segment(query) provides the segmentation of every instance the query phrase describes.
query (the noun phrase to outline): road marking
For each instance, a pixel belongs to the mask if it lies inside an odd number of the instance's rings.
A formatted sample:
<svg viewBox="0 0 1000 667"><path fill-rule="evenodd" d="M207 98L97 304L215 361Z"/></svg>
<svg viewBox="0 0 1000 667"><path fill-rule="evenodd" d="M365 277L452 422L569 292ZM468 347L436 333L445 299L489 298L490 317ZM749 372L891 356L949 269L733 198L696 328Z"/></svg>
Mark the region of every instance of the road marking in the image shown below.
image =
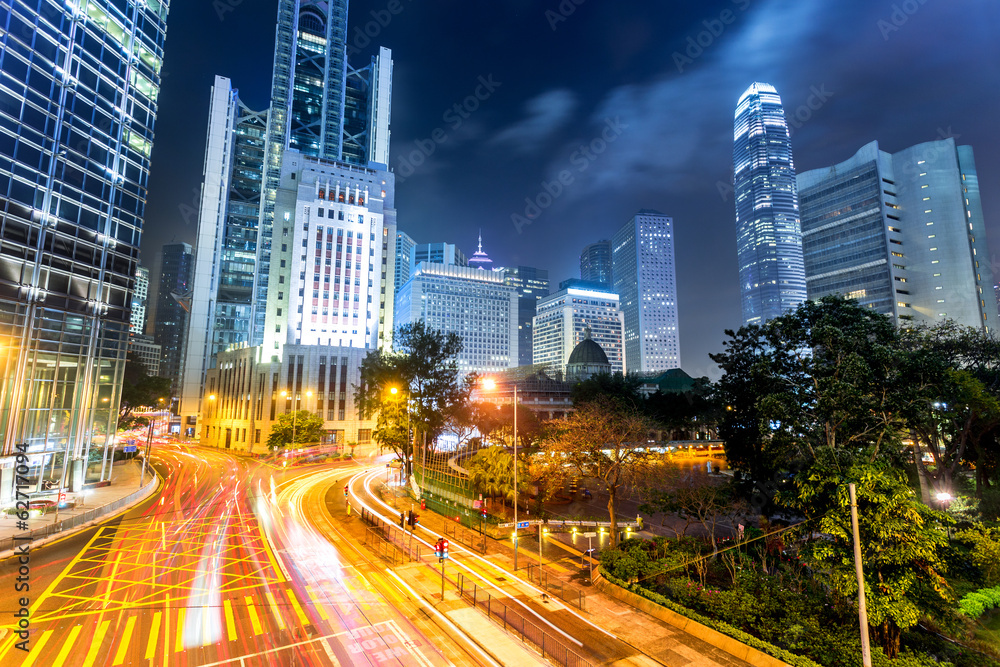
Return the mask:
<svg viewBox="0 0 1000 667"><path fill-rule="evenodd" d="M92 667L103 643L104 638L110 625L110 619L99 623L95 634L92 640L91 646L83 663L83 667Z"/></svg>
<svg viewBox="0 0 1000 667"><path fill-rule="evenodd" d="M186 608L179 608L178 617L177 631L174 649L175 652L180 652L183 648L183 640L185 624L185 616Z"/></svg>
<svg viewBox="0 0 1000 667"><path fill-rule="evenodd" d="M277 606L275 599L271 591L267 591L266 594L273 614L280 629L284 630L286 626Z"/></svg>
<svg viewBox="0 0 1000 667"><path fill-rule="evenodd" d="M71 649L82 629L82 625L77 625L72 628L69 636L55 660L52 667L62 667Z"/></svg>
<svg viewBox="0 0 1000 667"><path fill-rule="evenodd" d="M169 593L165 594L164 633L163 662L162 665L165 667L168 663L170 639L170 618L171 610Z"/></svg>
<svg viewBox="0 0 1000 667"><path fill-rule="evenodd" d="M44 646L53 633L53 630L45 630L37 641L37 642L30 646L31 650L28 655L27 659L22 663L22 667L31 667Z"/></svg>
<svg viewBox="0 0 1000 667"><path fill-rule="evenodd" d="M137 616L130 616L127 621L120 645L119 646L112 664L115 665L119 665L123 664L135 625Z"/></svg>
<svg viewBox="0 0 1000 667"><path fill-rule="evenodd" d="M297 600L294 593L291 588L286 588L286 593L291 603L302 626L307 626L310 622Z"/></svg>
<svg viewBox="0 0 1000 667"><path fill-rule="evenodd" d="M321 618L325 621L330 621L329 617L325 610L325 606L320 598L312 587L306 586L307 592L314 606Z"/></svg>
<svg viewBox="0 0 1000 667"><path fill-rule="evenodd" d="M157 645L159 630L162 618L162 612L158 611L154 613L152 626L150 632L145 654L145 659L152 659Z"/></svg>
<svg viewBox="0 0 1000 667"><path fill-rule="evenodd" d="M246 596L245 600L255 635L258 636L262 634L262 627L253 602L251 596Z"/></svg>
<svg viewBox="0 0 1000 667"><path fill-rule="evenodd" d="M237 639L237 635L231 602L227 599L224 602L224 609L229 640L233 641Z"/></svg>

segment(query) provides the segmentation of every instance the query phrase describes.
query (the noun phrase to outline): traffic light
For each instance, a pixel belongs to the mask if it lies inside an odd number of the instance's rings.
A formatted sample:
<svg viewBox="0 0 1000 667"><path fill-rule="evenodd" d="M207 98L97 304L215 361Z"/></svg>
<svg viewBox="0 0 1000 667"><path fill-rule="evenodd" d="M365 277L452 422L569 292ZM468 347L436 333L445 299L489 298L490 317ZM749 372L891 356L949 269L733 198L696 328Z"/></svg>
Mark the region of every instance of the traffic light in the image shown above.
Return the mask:
<svg viewBox="0 0 1000 667"><path fill-rule="evenodd" d="M349 493L349 490L348 485L345 485L344 490L344 497L347 498Z"/></svg>
<svg viewBox="0 0 1000 667"><path fill-rule="evenodd" d="M406 519L405 515L402 511L400 514L399 520L399 524L401 528L404 528L406 524Z"/></svg>
<svg viewBox="0 0 1000 667"><path fill-rule="evenodd" d="M445 559L448 558L448 551L449 543L447 539L441 539L441 555L440 557Z"/></svg>
<svg viewBox="0 0 1000 667"><path fill-rule="evenodd" d="M417 526L419 522L419 515L410 511L410 525L412 531Z"/></svg>
<svg viewBox="0 0 1000 667"><path fill-rule="evenodd" d="M486 519L488 514L487 511L485 504L481 506L481 515L483 519Z"/></svg>

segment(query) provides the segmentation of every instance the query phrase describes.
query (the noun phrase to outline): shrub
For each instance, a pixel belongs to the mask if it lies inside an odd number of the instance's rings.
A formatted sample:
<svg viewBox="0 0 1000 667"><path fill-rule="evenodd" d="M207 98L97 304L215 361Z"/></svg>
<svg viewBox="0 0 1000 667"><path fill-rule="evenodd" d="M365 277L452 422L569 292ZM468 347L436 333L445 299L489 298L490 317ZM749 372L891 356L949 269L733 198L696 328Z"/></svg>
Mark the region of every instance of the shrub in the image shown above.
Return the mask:
<svg viewBox="0 0 1000 667"><path fill-rule="evenodd" d="M964 596L959 602L960 613L975 619L979 617L985 612L989 610L1000 606L1000 586L990 588L984 588Z"/></svg>

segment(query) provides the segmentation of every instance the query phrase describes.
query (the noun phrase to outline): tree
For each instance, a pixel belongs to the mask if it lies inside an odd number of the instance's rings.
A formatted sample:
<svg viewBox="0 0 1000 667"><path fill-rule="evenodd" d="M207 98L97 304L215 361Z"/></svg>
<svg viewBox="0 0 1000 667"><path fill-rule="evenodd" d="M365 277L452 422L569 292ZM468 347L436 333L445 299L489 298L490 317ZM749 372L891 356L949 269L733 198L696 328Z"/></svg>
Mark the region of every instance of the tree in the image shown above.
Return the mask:
<svg viewBox="0 0 1000 667"><path fill-rule="evenodd" d="M567 463L582 475L600 480L609 494L608 507L612 545L617 544L617 497L621 488L639 479L651 460L647 441L652 424L637 408L622 400L610 397L598 397L591 401L580 404L575 412L566 420L553 425L549 436L549 451L553 452L552 465Z"/></svg>
<svg viewBox="0 0 1000 667"><path fill-rule="evenodd" d="M794 311L761 325L744 327L737 332L727 331L726 351L711 356L726 372L719 384L721 402L725 407L720 434L726 441L726 454L731 465L756 488L773 495L773 491L798 470L807 469L822 451L833 450L843 454L828 459L838 466L858 460L873 461L882 456L901 461L904 409L912 399L910 386L898 360L903 351L897 329L888 318L840 297L825 297L817 302L807 302Z"/></svg>
<svg viewBox="0 0 1000 667"><path fill-rule="evenodd" d="M483 404L482 409L478 416L478 427L485 440L511 447L513 446L513 433L514 415L513 405L504 404L500 405ZM536 444L542 433L542 424L536 413L532 410L521 406L517 411L517 423L518 449L524 451Z"/></svg>
<svg viewBox="0 0 1000 667"><path fill-rule="evenodd" d="M476 379L475 373L460 380L456 358L464 344L456 333L445 333L428 328L422 320L402 326L394 332L392 350L381 349L370 352L362 362L359 385L354 386L356 404L364 418L378 416L373 436L380 446L391 449L405 462L407 477L411 474L415 443L423 442L422 434L431 443L443 430L451 414L467 404ZM390 391L393 386L398 390L394 396ZM412 437L406 437L407 430L412 432Z"/></svg>
<svg viewBox="0 0 1000 667"><path fill-rule="evenodd" d="M644 399L640 391L641 381L639 377L635 375L600 373L577 383L571 388L571 399L574 405L580 405L604 397L613 397L637 409L641 408L644 403Z"/></svg>
<svg viewBox="0 0 1000 667"><path fill-rule="evenodd" d="M472 484L477 491L490 498L500 497L502 501L509 500L513 501L514 493L513 456L511 452L503 447L486 447L477 452L469 462L467 466ZM519 486L524 487L523 479L519 479Z"/></svg>
<svg viewBox="0 0 1000 667"><path fill-rule="evenodd" d="M171 385L171 380L167 378L149 376L145 365L132 353L128 353L124 371L119 410L119 428L129 428L138 424L137 420L133 419L132 415L135 409L142 407L154 408L169 404Z"/></svg>
<svg viewBox="0 0 1000 667"><path fill-rule="evenodd" d="M714 395L714 389L707 377L696 378L694 384L687 392L665 392L658 391L646 399L646 410L650 417L668 432L668 439L687 439L687 433L696 430L701 426L709 426L717 424L722 416L717 399Z"/></svg>
<svg viewBox="0 0 1000 667"><path fill-rule="evenodd" d="M940 515L916 500L903 474L885 461L856 461L848 467L828 460L830 452L826 452L810 471L796 480L794 493L783 499L788 505L821 510L815 522L809 522L801 530L808 534L821 533L824 537L807 541L800 551L801 557L833 588L847 598L857 597L857 582L853 561L853 543L848 482L854 482L857 488L858 518L869 622L872 638L891 659L897 657L902 630L915 625L921 616L920 596L929 589L943 600L949 600L948 586L941 574L944 568L941 551L947 542Z"/></svg>
<svg viewBox="0 0 1000 667"><path fill-rule="evenodd" d="M305 410L299 410L288 414L278 414L276 422L272 426L266 443L269 449L273 450L283 448L293 444L300 444L317 443L322 439L324 422L321 416Z"/></svg>

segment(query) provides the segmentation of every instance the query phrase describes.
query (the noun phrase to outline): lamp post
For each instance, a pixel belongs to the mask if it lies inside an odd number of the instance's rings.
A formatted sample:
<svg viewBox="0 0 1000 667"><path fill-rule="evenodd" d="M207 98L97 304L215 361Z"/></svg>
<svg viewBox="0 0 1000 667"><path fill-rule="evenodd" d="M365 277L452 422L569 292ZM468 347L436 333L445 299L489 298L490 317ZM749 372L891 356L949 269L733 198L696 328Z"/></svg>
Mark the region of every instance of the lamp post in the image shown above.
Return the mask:
<svg viewBox="0 0 1000 667"><path fill-rule="evenodd" d="M411 438L411 426L409 405L410 396L408 387L405 393L407 420L407 442L410 447L410 453L412 458L412 449L413 441ZM399 388L393 386L389 388L390 394L395 396L400 392ZM405 475L407 466L405 465L401 467L401 476ZM400 481L402 484L402 476Z"/></svg>
<svg viewBox="0 0 1000 667"><path fill-rule="evenodd" d="M292 437L290 445L295 445L296 423L298 407L301 400L301 394L295 393L292 409L293 420L292 429ZM285 389L280 392L280 396L288 398L290 394ZM307 391L305 396L311 397L313 392Z"/></svg>
<svg viewBox="0 0 1000 667"><path fill-rule="evenodd" d="M518 488L517 457L517 384L513 383L513 459L514 487L513 500L514 522L514 571L516 572L518 568ZM495 390L497 385L494 380L488 378L482 383L487 390Z"/></svg>

